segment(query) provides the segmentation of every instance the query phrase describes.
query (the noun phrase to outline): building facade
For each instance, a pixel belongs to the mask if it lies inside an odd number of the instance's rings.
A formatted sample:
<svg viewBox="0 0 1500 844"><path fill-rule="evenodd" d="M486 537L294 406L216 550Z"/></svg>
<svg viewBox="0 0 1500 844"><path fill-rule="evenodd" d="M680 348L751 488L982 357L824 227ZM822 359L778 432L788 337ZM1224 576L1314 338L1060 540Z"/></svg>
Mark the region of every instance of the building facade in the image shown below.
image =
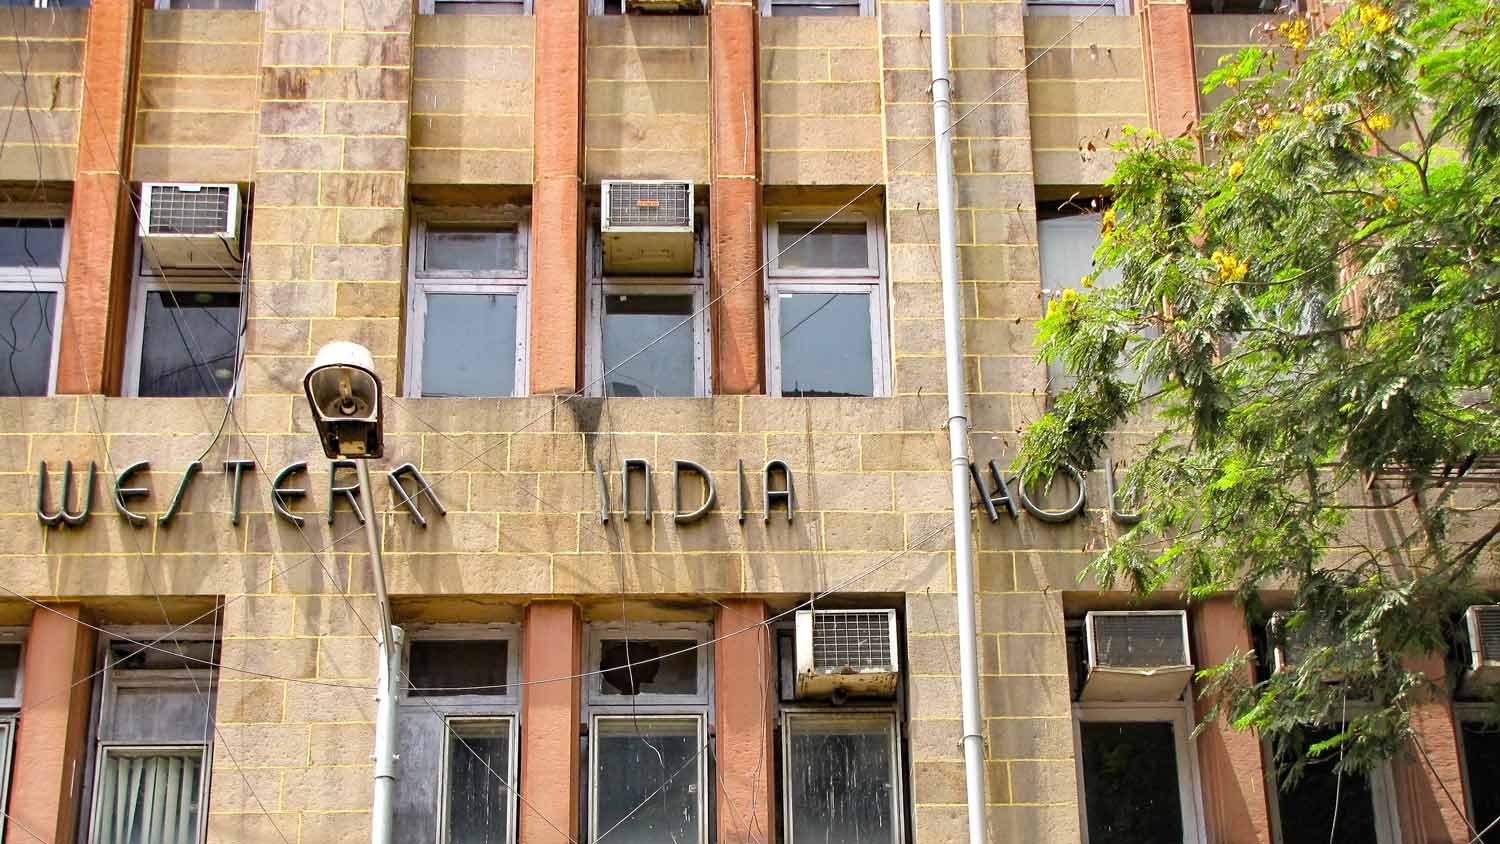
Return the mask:
<svg viewBox="0 0 1500 844"><path fill-rule="evenodd" d="M632 0L191 0L42 0L1 13L0 301L9 317L0 394L0 670L6 842L356 842L369 837L378 618L361 519L378 518L395 620L405 630L396 841L953 842L965 837L926 2L915 0L708 0L704 7L635 15ZM988 814L994 842L1329 840L1312 822L1339 794L1346 841L1467 842L1470 820L1494 818L1495 742L1447 698L1423 704L1415 717L1425 753L1361 783L1315 775L1302 790L1281 790L1259 739L1212 721L1189 689L1101 702L1083 696L1093 611L1138 609L1125 593L1100 592L1083 568L1128 517L1103 472L1064 478L1048 493L995 483L1060 376L1034 361L1034 323L1047 299L1087 272L1116 139L1127 124L1180 135L1208 108L1197 81L1273 18L1233 2L952 0L948 4L966 372L977 482L992 501L974 510ZM373 466L377 515L360 512L351 468L322 459L300 382L317 348L350 339L370 349L385 386L385 456ZM801 685L799 609L836 643L897 668L893 688L830 697ZM1260 642L1259 627L1226 597L1172 609L1191 663L1205 667ZM685 213L687 231L644 240L623 217Z"/></svg>

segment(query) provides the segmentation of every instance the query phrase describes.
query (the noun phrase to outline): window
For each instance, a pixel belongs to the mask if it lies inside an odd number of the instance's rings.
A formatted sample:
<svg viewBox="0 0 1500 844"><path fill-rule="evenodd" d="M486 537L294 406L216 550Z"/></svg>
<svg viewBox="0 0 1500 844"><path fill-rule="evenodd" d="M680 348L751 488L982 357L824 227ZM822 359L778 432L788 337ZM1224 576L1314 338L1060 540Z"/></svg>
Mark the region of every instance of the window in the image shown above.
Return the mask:
<svg viewBox="0 0 1500 844"><path fill-rule="evenodd" d="M767 330L770 394L785 396L883 396L889 394L889 348L882 234L876 215L862 211L842 214L830 221L815 209L776 210L767 214Z"/></svg>
<svg viewBox="0 0 1500 844"><path fill-rule="evenodd" d="M782 726L786 839L791 844L894 844L902 839L902 799L898 767L899 747L895 714L891 711L799 711L787 711Z"/></svg>
<svg viewBox="0 0 1500 844"><path fill-rule="evenodd" d="M1335 770L1338 757L1336 752L1306 766L1301 776L1294 782L1276 768L1267 744L1266 770L1271 782L1273 841L1278 844L1394 844L1399 824L1394 816L1394 792L1387 765L1368 775L1345 775ZM1335 733L1330 727L1313 731L1307 738L1306 745L1329 738Z"/></svg>
<svg viewBox="0 0 1500 844"><path fill-rule="evenodd" d="M590 632L588 666L597 671L586 680L589 724L589 841L608 837L622 842L671 841L679 844L708 841L708 726L709 678L708 627L700 624L594 625Z"/></svg>
<svg viewBox="0 0 1500 844"><path fill-rule="evenodd" d="M413 628L405 646L405 680L397 738L404 787L398 789L393 841L397 844L502 844L515 841L517 747L519 687L518 630L513 624L441 625Z"/></svg>
<svg viewBox="0 0 1500 844"><path fill-rule="evenodd" d="M5 315L0 321L0 396L42 396L50 394L55 386L55 371L64 289L64 254L66 250L66 226L60 218L0 218L0 315Z"/></svg>
<svg viewBox="0 0 1500 844"><path fill-rule="evenodd" d="M769 16L857 16L873 14L873 0L761 0L761 14Z"/></svg>
<svg viewBox="0 0 1500 844"><path fill-rule="evenodd" d="M688 276L605 276L596 215L591 226L592 252L586 330L586 380L590 394L617 397L702 397L710 394L709 339L707 308L707 258L704 246L706 208L695 209L696 226L694 271Z"/></svg>
<svg viewBox="0 0 1500 844"><path fill-rule="evenodd" d="M173 638L144 649L138 642L149 642L169 632L164 629L132 629L104 644L106 664L94 727L95 755L90 843L95 844L190 844L200 840L208 782L214 704L216 641L177 631Z"/></svg>
<svg viewBox="0 0 1500 844"><path fill-rule="evenodd" d="M25 629L0 629L0 807L8 806L8 790L11 773L14 739L21 705L22 669ZM6 817L0 812L0 837L4 837Z"/></svg>
<svg viewBox="0 0 1500 844"><path fill-rule="evenodd" d="M420 0L420 13L425 14L526 15L531 14L531 0Z"/></svg>
<svg viewBox="0 0 1500 844"><path fill-rule="evenodd" d="M441 212L415 224L408 304L406 391L409 396L470 396L497 397L525 395L527 386L529 264L526 251L529 212L521 207L493 212Z"/></svg>
<svg viewBox="0 0 1500 844"><path fill-rule="evenodd" d="M1299 4L1293 0L1190 0L1190 11L1194 14L1262 14L1291 13L1296 11Z"/></svg>
<svg viewBox="0 0 1500 844"><path fill-rule="evenodd" d="M1025 0L1024 12L1028 16L1065 16L1080 17L1122 15L1130 15L1130 6L1128 0Z"/></svg>
<svg viewBox="0 0 1500 844"><path fill-rule="evenodd" d="M632 12L628 5L629 0L589 0L588 15L622 15ZM702 12L702 4L691 0L683 0L678 5L686 9L678 13L686 14L697 14Z"/></svg>
<svg viewBox="0 0 1500 844"><path fill-rule="evenodd" d="M157 0L157 9L187 10L259 10L258 0Z"/></svg>
<svg viewBox="0 0 1500 844"><path fill-rule="evenodd" d="M1500 840L1500 726L1492 721L1493 714L1485 705L1455 704L1454 713L1458 723L1464 787L1468 800L1468 815L1470 824L1476 829L1486 833L1477 844L1497 844Z"/></svg>
<svg viewBox="0 0 1500 844"><path fill-rule="evenodd" d="M87 8L89 4L88 0L5 0L0 5L16 7L50 8L54 9L67 8Z"/></svg>

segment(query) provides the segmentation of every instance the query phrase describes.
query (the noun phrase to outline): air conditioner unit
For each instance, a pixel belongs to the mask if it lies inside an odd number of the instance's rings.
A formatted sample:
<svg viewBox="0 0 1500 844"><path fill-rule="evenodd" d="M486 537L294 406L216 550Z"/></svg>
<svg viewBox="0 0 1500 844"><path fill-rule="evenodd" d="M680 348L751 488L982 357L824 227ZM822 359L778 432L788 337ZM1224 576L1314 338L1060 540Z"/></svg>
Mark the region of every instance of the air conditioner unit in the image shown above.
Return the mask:
<svg viewBox="0 0 1500 844"><path fill-rule="evenodd" d="M698 13L702 11L702 0L626 0L626 11L640 13Z"/></svg>
<svg viewBox="0 0 1500 844"><path fill-rule="evenodd" d="M1085 620L1088 672L1080 696L1084 701L1170 701L1180 699L1194 671L1189 652L1186 612L1181 610L1161 611L1103 611L1086 613Z"/></svg>
<svg viewBox="0 0 1500 844"><path fill-rule="evenodd" d="M895 694L899 673L899 656L895 610L809 610L796 612L796 665L795 696L799 699L831 698L837 702L849 697L890 697Z"/></svg>
<svg viewBox="0 0 1500 844"><path fill-rule="evenodd" d="M223 267L238 264L242 258L239 235L240 210L238 185L231 184L146 183L142 185L139 232L148 265L166 267Z"/></svg>
<svg viewBox="0 0 1500 844"><path fill-rule="evenodd" d="M607 181L602 182L602 233L604 270L607 275L687 275L694 271L695 245L693 185L690 181Z"/></svg>
<svg viewBox="0 0 1500 844"><path fill-rule="evenodd" d="M1465 614L1469 643L1470 659L1461 679L1460 692L1466 696L1486 697L1500 682L1500 605L1469 606Z"/></svg>
<svg viewBox="0 0 1500 844"><path fill-rule="evenodd" d="M1272 648L1272 672L1280 672L1294 667L1308 648L1326 646L1332 644L1326 629L1308 629L1305 625L1295 631L1287 628L1290 613L1277 612L1272 615L1267 627L1268 638ZM1328 683L1342 682L1344 678L1343 672L1332 668L1321 680ZM1364 642L1364 646L1372 658L1376 654L1374 642Z"/></svg>

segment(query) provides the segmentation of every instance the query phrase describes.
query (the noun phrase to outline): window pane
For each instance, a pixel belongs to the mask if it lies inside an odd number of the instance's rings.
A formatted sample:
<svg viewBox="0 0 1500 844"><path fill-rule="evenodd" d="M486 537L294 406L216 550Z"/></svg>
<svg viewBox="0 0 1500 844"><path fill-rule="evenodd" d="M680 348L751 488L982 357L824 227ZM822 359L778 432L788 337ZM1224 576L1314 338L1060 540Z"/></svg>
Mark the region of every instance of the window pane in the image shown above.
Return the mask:
<svg viewBox="0 0 1500 844"><path fill-rule="evenodd" d="M1082 760L1089 841L1113 844L1159 844L1184 841L1174 728L1171 724L1159 722L1101 722L1085 721L1080 723Z"/></svg>
<svg viewBox="0 0 1500 844"><path fill-rule="evenodd" d="M481 722L450 722L447 780L446 844L504 844L508 838L509 776L509 722L502 720Z"/></svg>
<svg viewBox="0 0 1500 844"><path fill-rule="evenodd" d="M1357 775L1341 775L1334 770L1337 759L1336 753L1325 760L1308 764L1299 780L1290 786L1283 778L1279 786L1278 805L1283 844L1366 844L1377 841L1377 836L1372 793L1368 777ZM1313 741L1329 737L1330 733L1314 737Z"/></svg>
<svg viewBox="0 0 1500 844"><path fill-rule="evenodd" d="M101 739L120 742L180 743L201 742L211 737L213 690L210 681L204 676L198 679L198 688L188 681L168 686L140 685L118 686L113 693L113 704L105 714L100 729Z"/></svg>
<svg viewBox="0 0 1500 844"><path fill-rule="evenodd" d="M638 694L697 694L698 688L696 641L683 639L649 640L606 639L601 642L600 666L602 694L631 696Z"/></svg>
<svg viewBox="0 0 1500 844"><path fill-rule="evenodd" d="M820 226L811 222L783 222L778 225L778 267L782 269L865 269L869 267L867 228L863 222L845 223L826 223ZM772 11L775 14L824 15L847 14L836 9L843 8L857 15L858 7L823 7L801 6L790 8L798 11ZM831 11L809 11L819 8L831 9Z"/></svg>
<svg viewBox="0 0 1500 844"><path fill-rule="evenodd" d="M772 16L859 16L859 5L829 4L803 5L796 4L773 3L771 10Z"/></svg>
<svg viewBox="0 0 1500 844"><path fill-rule="evenodd" d="M233 384L240 316L240 297L238 293L153 291L147 294L141 354L139 396L226 396Z"/></svg>
<svg viewBox="0 0 1500 844"><path fill-rule="evenodd" d="M48 5L49 8L86 8L90 5L89 0L49 0Z"/></svg>
<svg viewBox="0 0 1500 844"><path fill-rule="evenodd" d="M2 644L0 648L0 698L10 698L15 697L17 691L21 668L20 660L22 648L21 644Z"/></svg>
<svg viewBox="0 0 1500 844"><path fill-rule="evenodd" d="M592 839L596 840L607 835L612 844L691 844L699 841L700 801L704 786L699 780L700 745L696 718L602 718L595 721L596 765L592 773L597 803Z"/></svg>
<svg viewBox="0 0 1500 844"><path fill-rule="evenodd" d="M47 394L52 362L53 334L56 294L50 291L0 291L0 396L41 396Z"/></svg>
<svg viewBox="0 0 1500 844"><path fill-rule="evenodd" d="M517 232L515 228L442 227L429 226L427 230L424 261L426 269L432 271L462 271L485 272L514 270L517 266ZM483 13L479 10L463 8L438 9L439 13L454 12ZM456 3L439 6L486 6L507 4L486 4Z"/></svg>
<svg viewBox="0 0 1500 844"><path fill-rule="evenodd" d="M506 691L508 667L508 642L500 640L441 641L413 640L410 645L408 676L411 695L423 697L469 694L503 695Z"/></svg>
<svg viewBox="0 0 1500 844"><path fill-rule="evenodd" d="M426 297L426 316L423 328L422 390L423 396L511 396L515 387L518 296L511 294L463 294L429 293Z"/></svg>
<svg viewBox="0 0 1500 844"><path fill-rule="evenodd" d="M256 0L170 0L170 8L178 10L256 10Z"/></svg>
<svg viewBox="0 0 1500 844"><path fill-rule="evenodd" d="M693 295L609 294L604 297L603 354L607 396L659 396L691 397L696 394L694 323L687 318L693 314ZM668 331L672 332L646 348Z"/></svg>
<svg viewBox="0 0 1500 844"><path fill-rule="evenodd" d="M191 844L197 840L200 786L202 771L201 751L169 751L157 753L106 750L99 782L98 814L95 819L93 844Z"/></svg>
<svg viewBox="0 0 1500 844"><path fill-rule="evenodd" d="M1500 726L1476 721L1463 721L1461 727L1467 776L1467 787L1473 808L1472 824L1482 832L1500 817ZM1482 840L1488 844L1500 844L1500 823Z"/></svg>
<svg viewBox="0 0 1500 844"><path fill-rule="evenodd" d="M434 5L434 14L478 14L501 15L524 15L524 4L517 2L475 2L471 0L460 0L456 2L446 2L439 0Z"/></svg>
<svg viewBox="0 0 1500 844"><path fill-rule="evenodd" d="M874 380L872 354L870 293L781 293L779 297L781 394L787 396L874 396Z"/></svg>
<svg viewBox="0 0 1500 844"><path fill-rule="evenodd" d="M897 820L894 813L896 767L892 758L892 722L886 717L822 717L796 716L789 718L788 793L792 844L875 844L897 840Z"/></svg>
<svg viewBox="0 0 1500 844"><path fill-rule="evenodd" d="M36 267L55 268L60 266L64 230L63 221L54 219L0 219L0 267ZM30 1L20 5L31 6Z"/></svg>

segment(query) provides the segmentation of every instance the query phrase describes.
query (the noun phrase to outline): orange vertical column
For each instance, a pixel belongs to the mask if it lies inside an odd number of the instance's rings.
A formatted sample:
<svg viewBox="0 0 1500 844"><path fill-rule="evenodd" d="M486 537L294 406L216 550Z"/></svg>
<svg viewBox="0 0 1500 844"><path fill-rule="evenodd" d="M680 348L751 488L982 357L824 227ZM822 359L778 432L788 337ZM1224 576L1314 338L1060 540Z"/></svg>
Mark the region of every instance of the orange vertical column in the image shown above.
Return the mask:
<svg viewBox="0 0 1500 844"><path fill-rule="evenodd" d="M582 209L582 117L583 105L585 0L544 0L535 6L534 185L531 234L530 391L537 394L573 392L579 384L580 296L583 246Z"/></svg>
<svg viewBox="0 0 1500 844"><path fill-rule="evenodd" d="M1207 841L1211 844L1254 844L1272 840L1260 742L1253 733L1234 729L1222 713L1217 720L1204 726L1196 741L1202 782ZM1223 663L1236 652L1249 652L1253 645L1242 610L1229 598L1213 598L1198 606L1192 614L1196 665L1207 666ZM1200 700L1196 702L1197 717L1201 721L1211 707L1211 701Z"/></svg>
<svg viewBox="0 0 1500 844"><path fill-rule="evenodd" d="M63 605L35 611L28 634L23 671L23 696L13 760L5 844L23 844L41 839L54 842L73 842L86 756L91 683L84 681L93 669L95 632L79 623L89 619L79 605Z"/></svg>
<svg viewBox="0 0 1500 844"><path fill-rule="evenodd" d="M581 672L582 628L576 604L559 601L541 601L528 604L523 630L523 679L528 683L522 693L519 844L568 844L579 837L579 810L580 770L579 747L580 685L577 679L539 683L535 681L574 677Z"/></svg>
<svg viewBox="0 0 1500 844"><path fill-rule="evenodd" d="M134 0L95 0L90 6L82 69L83 91L69 228L68 262L57 379L57 393L116 392L129 286L130 221L128 178L135 89L133 65L139 42L140 4Z"/></svg>
<svg viewBox="0 0 1500 844"><path fill-rule="evenodd" d="M1397 807L1401 825L1401 841L1413 844L1463 844L1472 838L1465 821L1465 798L1457 732L1449 699L1445 693L1423 699L1410 707L1414 744L1408 757L1393 762ZM1422 672L1441 690L1446 690L1446 675L1442 655L1435 654L1406 661L1409 669Z"/></svg>
<svg viewBox="0 0 1500 844"><path fill-rule="evenodd" d="M757 91L757 8L754 0L712 0L709 18L711 125L710 291L717 301L712 311L714 335L714 392L724 394L753 394L763 392L762 335L759 118Z"/></svg>
<svg viewBox="0 0 1500 844"><path fill-rule="evenodd" d="M1190 11L1186 1L1162 2L1158 0L1145 0L1142 17L1150 113L1152 127L1166 137L1177 137L1198 126L1199 110Z"/></svg>
<svg viewBox="0 0 1500 844"><path fill-rule="evenodd" d="M773 688L768 629L762 624L767 618L766 605L760 600L736 599L725 601L715 615L715 678L715 763L718 779L717 802L717 841L721 844L759 844L774 839L772 785L774 779L771 729Z"/></svg>

